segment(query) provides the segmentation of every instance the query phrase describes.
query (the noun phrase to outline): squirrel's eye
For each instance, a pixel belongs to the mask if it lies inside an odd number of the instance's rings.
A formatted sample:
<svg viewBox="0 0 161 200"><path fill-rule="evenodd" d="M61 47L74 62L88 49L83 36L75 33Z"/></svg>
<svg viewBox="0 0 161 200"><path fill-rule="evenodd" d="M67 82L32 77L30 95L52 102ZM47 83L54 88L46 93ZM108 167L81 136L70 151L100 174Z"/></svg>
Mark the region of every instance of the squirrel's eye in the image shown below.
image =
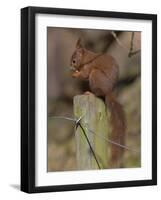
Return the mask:
<svg viewBox="0 0 161 200"><path fill-rule="evenodd" d="M72 61L74 65L76 62L75 60Z"/></svg>

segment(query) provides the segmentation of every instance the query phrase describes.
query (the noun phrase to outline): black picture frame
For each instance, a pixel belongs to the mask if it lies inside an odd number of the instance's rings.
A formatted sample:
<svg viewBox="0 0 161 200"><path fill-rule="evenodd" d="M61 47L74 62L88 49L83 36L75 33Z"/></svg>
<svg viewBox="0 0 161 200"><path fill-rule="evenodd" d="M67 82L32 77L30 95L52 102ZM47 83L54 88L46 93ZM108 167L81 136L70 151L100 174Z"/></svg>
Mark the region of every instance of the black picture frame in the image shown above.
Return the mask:
<svg viewBox="0 0 161 200"><path fill-rule="evenodd" d="M106 188L127 187L136 186L157 185L157 15L151 14L128 13L103 11L89 10L62 9L58 8L31 7L21 8L21 190L28 193L47 192L63 191L74 190L97 189L102 188ZM35 186L35 18L36 14L53 14L66 15L79 16L102 17L128 19L148 20L152 20L152 179L148 180L127 181L115 182L110 182L81 184L69 185L49 186L45 186L39 187Z"/></svg>

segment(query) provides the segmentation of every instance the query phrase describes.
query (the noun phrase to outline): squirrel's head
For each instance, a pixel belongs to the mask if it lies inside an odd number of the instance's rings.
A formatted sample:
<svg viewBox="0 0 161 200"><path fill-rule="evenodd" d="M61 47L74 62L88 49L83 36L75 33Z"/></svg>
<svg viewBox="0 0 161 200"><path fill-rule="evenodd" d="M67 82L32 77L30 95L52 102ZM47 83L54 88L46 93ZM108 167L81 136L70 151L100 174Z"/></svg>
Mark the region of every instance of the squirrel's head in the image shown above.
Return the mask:
<svg viewBox="0 0 161 200"><path fill-rule="evenodd" d="M71 70L76 71L74 70L79 70L79 69L81 65L83 60L84 50L84 49L81 44L81 40L79 38L76 44L76 49L72 55L71 60L71 64L70 62L71 68Z"/></svg>

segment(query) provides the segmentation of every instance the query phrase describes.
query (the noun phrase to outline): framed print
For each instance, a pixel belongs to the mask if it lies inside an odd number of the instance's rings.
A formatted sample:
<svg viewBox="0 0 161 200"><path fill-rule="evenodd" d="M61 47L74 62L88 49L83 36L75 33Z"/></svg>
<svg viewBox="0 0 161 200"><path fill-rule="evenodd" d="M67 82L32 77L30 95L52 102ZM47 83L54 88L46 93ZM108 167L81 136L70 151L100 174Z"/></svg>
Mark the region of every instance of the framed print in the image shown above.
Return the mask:
<svg viewBox="0 0 161 200"><path fill-rule="evenodd" d="M157 185L157 16L153 14L145 14L69 9L34 7L21 8L21 190L27 193L108 188L153 185Z"/></svg>

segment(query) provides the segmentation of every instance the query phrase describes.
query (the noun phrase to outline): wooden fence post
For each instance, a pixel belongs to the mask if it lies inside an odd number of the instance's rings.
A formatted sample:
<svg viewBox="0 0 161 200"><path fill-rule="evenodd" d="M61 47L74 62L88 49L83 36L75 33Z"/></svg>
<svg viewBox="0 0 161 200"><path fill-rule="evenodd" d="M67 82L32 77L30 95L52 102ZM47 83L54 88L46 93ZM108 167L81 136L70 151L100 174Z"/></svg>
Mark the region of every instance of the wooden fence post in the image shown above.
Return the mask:
<svg viewBox="0 0 161 200"><path fill-rule="evenodd" d="M102 138L108 138L109 132L109 112L107 112L106 107L103 101L102 100L91 93L92 94L84 95L79 95L74 97L74 114L76 118L83 116L80 123L81 123L83 129L83 131L79 125L75 133L76 143L77 165L78 169L80 170L95 169L99 169L99 168L103 169L108 168L108 154L109 148L107 147L111 146ZM88 143L87 138L89 139L90 143L95 155L95 158L89 144Z"/></svg>

